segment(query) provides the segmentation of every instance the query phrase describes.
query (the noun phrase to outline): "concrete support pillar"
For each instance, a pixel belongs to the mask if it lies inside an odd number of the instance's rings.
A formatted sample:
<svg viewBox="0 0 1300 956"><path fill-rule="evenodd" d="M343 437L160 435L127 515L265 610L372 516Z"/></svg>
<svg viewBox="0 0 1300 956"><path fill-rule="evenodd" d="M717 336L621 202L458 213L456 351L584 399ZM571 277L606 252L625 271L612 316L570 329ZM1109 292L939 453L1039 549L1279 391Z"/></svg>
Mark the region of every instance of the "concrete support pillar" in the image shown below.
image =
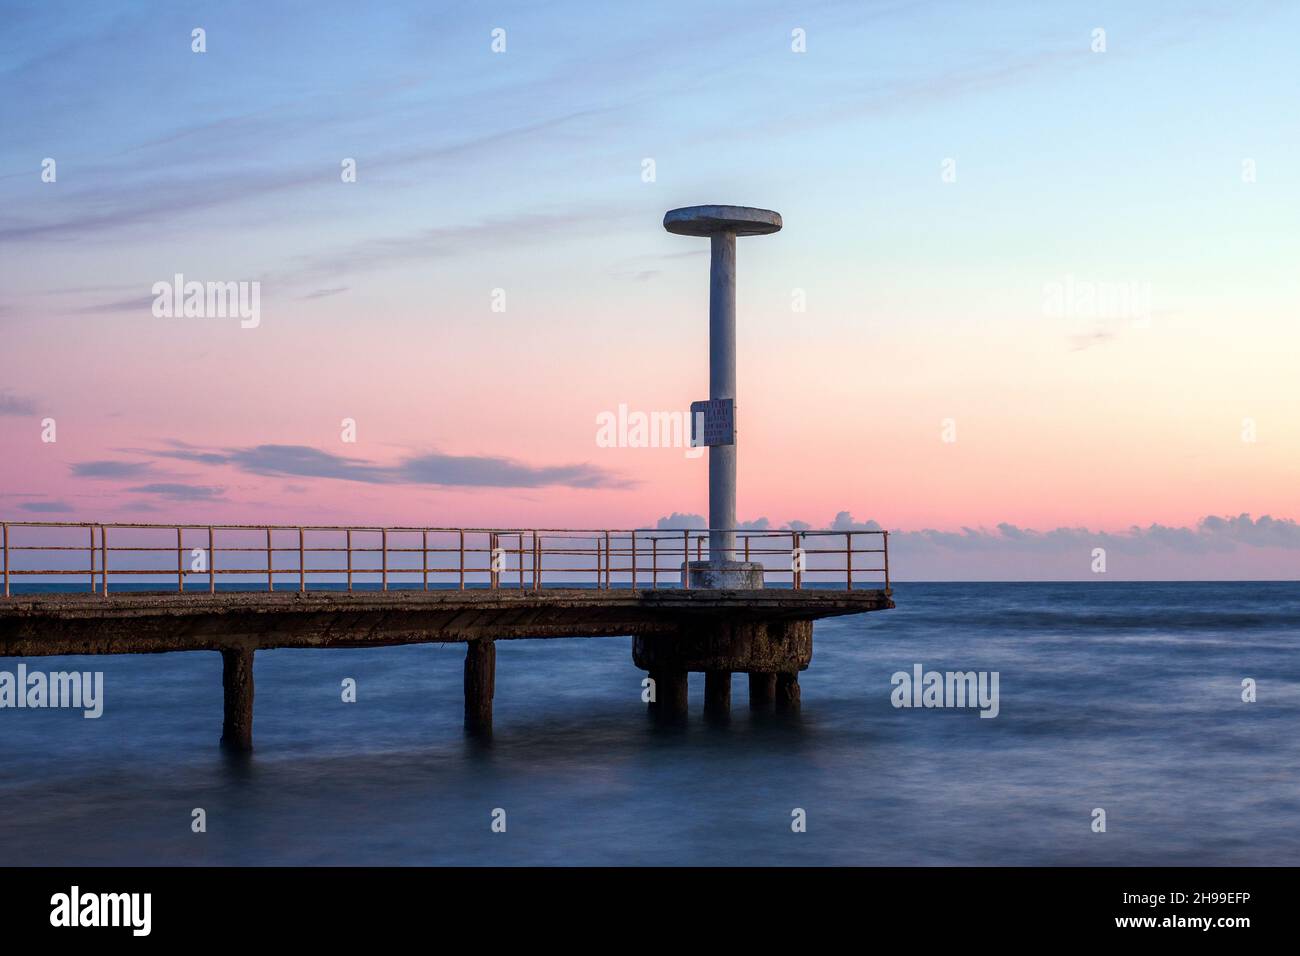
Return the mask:
<svg viewBox="0 0 1300 956"><path fill-rule="evenodd" d="M670 670L651 671L650 676L655 682L655 702L651 704L651 711L660 719L667 721L676 721L686 718L688 711L688 675L686 671Z"/></svg>
<svg viewBox="0 0 1300 956"><path fill-rule="evenodd" d="M704 711L706 716L717 717L724 717L729 715L731 704L732 676L731 672L723 670L710 670L705 673L705 698Z"/></svg>
<svg viewBox="0 0 1300 956"><path fill-rule="evenodd" d="M224 713L221 746L233 751L247 752L252 750L252 734L254 691L254 652L252 648L222 649L223 671Z"/></svg>
<svg viewBox="0 0 1300 956"><path fill-rule="evenodd" d="M801 701L801 693L797 672L783 672L776 675L775 689L776 707L777 712L794 712L799 710Z"/></svg>
<svg viewBox="0 0 1300 956"><path fill-rule="evenodd" d="M468 642L464 667L465 731L472 733L490 734L492 727L496 653L494 640L475 640Z"/></svg>
<svg viewBox="0 0 1300 956"><path fill-rule="evenodd" d="M770 708L775 700L777 676L775 673L767 673L760 672L749 674L749 692L751 709L760 710L765 710Z"/></svg>

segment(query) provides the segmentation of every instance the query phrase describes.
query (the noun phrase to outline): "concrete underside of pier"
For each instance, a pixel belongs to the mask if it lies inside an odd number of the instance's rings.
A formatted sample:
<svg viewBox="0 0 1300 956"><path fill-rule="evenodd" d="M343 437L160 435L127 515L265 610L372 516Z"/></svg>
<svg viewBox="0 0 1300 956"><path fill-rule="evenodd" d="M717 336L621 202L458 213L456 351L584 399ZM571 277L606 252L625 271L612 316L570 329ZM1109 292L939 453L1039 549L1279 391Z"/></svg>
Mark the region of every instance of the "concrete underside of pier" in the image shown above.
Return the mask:
<svg viewBox="0 0 1300 956"><path fill-rule="evenodd" d="M693 589L617 590L549 589L535 591L498 589L365 592L227 592L215 594L33 594L0 599L0 656L37 656L67 654L144 653L232 648L345 647L533 638L665 635L711 623L740 624L773 621L805 621L894 607L884 590L788 590L736 591Z"/></svg>
<svg viewBox="0 0 1300 956"><path fill-rule="evenodd" d="M573 637L633 636L633 662L650 674L649 709L658 719L679 720L686 715L688 673L706 673L706 713L713 717L729 712L731 674L744 672L750 676L750 707L795 711L799 704L798 672L811 662L813 620L892 608L895 604L884 590L612 590L578 589L515 590L509 589L364 592L227 592L215 594L32 594L0 600L0 657L222 651L225 710L222 744L238 751L252 748L253 655L261 649L392 646L401 644L467 642L464 685L466 729L476 734L490 734L495 683L495 640Z"/></svg>

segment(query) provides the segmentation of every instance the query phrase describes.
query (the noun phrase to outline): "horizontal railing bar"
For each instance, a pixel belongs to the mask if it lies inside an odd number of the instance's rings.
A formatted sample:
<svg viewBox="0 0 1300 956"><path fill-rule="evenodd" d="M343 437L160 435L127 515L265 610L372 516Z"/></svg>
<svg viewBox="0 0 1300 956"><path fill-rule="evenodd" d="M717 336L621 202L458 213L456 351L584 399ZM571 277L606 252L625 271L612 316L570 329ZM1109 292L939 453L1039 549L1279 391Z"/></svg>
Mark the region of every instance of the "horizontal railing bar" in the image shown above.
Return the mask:
<svg viewBox="0 0 1300 956"><path fill-rule="evenodd" d="M678 538L688 532L694 537L705 537L713 530L730 530L739 535L751 537L787 537L794 532L806 536L886 534L886 530L862 530L846 531L826 530L788 531L751 531L744 529L667 528L585 529L517 528L462 528L407 526L305 525L175 524L71 522L5 521L7 527L88 528L119 528L196 531L263 531L267 530L293 532L302 531L404 532L509 534L516 535L523 532L527 538L534 533L550 535L563 534L582 536L625 534L629 535L635 531L639 535Z"/></svg>

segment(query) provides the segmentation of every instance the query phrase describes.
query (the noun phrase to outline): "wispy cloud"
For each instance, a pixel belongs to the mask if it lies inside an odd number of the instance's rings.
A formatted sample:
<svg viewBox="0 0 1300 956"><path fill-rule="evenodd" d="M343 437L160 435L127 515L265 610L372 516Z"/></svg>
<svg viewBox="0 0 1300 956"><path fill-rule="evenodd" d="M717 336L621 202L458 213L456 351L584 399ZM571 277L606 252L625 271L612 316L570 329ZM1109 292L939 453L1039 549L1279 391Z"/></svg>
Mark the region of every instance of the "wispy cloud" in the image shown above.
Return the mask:
<svg viewBox="0 0 1300 956"><path fill-rule="evenodd" d="M6 389L0 391L0 415L23 415L34 414L36 409L35 403L32 399L18 395Z"/></svg>
<svg viewBox="0 0 1300 956"><path fill-rule="evenodd" d="M1071 343L1071 351L1082 351L1094 346L1103 345L1117 338L1117 334L1112 331L1099 329L1091 332L1068 336Z"/></svg>
<svg viewBox="0 0 1300 956"><path fill-rule="evenodd" d="M635 209L588 204L567 209L548 209L486 217L478 221L365 238L330 251L305 256L283 269L261 277L264 283L284 284L352 274L414 262L425 263L509 245L535 244L564 238L605 235L611 227L644 217Z"/></svg>
<svg viewBox="0 0 1300 956"><path fill-rule="evenodd" d="M54 500L50 501L36 501L20 503L17 507L21 510L32 513L69 513L75 510L72 505L63 501Z"/></svg>
<svg viewBox="0 0 1300 956"><path fill-rule="evenodd" d="M155 177L85 193L85 202L69 204L79 211L58 220L39 219L23 220L15 213L0 230L0 242L77 241L99 233L166 221L227 205L244 204L281 193L314 188L320 181L321 167L317 164L292 167L201 169L191 176L179 176L160 181ZM418 146L373 157L367 164L368 170L393 172L410 167L417 168L460 158L469 161L483 152L543 137L562 137L567 125L610 112L608 108L573 111L449 142ZM112 168L85 170L87 180L121 178Z"/></svg>
<svg viewBox="0 0 1300 956"><path fill-rule="evenodd" d="M120 479L136 478L151 472L152 464L145 462L102 460L73 463L71 467L71 473L73 477L89 478Z"/></svg>
<svg viewBox="0 0 1300 956"><path fill-rule="evenodd" d="M207 450L184 446L153 452L161 456L200 464L230 466L247 473L265 476L323 478L374 484L407 484L460 487L535 488L553 486L580 488L627 488L636 484L597 466L585 463L545 466L530 465L503 457L450 455L433 452L408 456L393 465L378 464L362 459L346 457L307 446L265 444L251 447Z"/></svg>
<svg viewBox="0 0 1300 956"><path fill-rule="evenodd" d="M174 501L211 501L221 498L225 492L223 487L193 485L171 482L159 482L128 488L128 492L145 495L150 495Z"/></svg>

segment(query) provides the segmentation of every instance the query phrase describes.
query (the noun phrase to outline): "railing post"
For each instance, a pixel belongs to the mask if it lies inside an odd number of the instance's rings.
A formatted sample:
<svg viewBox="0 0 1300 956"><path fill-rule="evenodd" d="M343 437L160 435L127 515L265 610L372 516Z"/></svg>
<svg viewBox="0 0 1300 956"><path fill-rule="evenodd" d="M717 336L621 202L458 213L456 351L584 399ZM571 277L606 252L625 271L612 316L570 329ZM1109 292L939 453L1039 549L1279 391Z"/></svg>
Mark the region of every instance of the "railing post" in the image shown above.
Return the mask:
<svg viewBox="0 0 1300 956"><path fill-rule="evenodd" d="M422 532L422 560L423 582L423 590L428 591L428 578L429 574L428 561L428 532L425 528Z"/></svg>
<svg viewBox="0 0 1300 956"><path fill-rule="evenodd" d="M657 590L657 545L658 535L652 537L652 589Z"/></svg>
<svg viewBox="0 0 1300 956"><path fill-rule="evenodd" d="M612 558L610 532L605 530L604 535L605 557L605 589L610 590L611 584Z"/></svg>
<svg viewBox="0 0 1300 956"><path fill-rule="evenodd" d="M792 555L793 559L792 566L792 586L795 591L801 589L801 575L800 566L801 562L800 547L800 536L798 532L792 532Z"/></svg>
<svg viewBox="0 0 1300 956"><path fill-rule="evenodd" d="M533 568L534 590L540 590L542 586L542 572L541 565L543 549L541 538L536 530L532 531L533 541L533 550L534 554L533 563Z"/></svg>
<svg viewBox="0 0 1300 956"><path fill-rule="evenodd" d="M459 590L465 590L465 553L464 540L465 532L461 529L459 532Z"/></svg>
<svg viewBox="0 0 1300 956"><path fill-rule="evenodd" d="M208 535L208 555L209 577L209 588L210 594L215 594L215 550L213 529L210 525L207 529Z"/></svg>
<svg viewBox="0 0 1300 956"><path fill-rule="evenodd" d="M274 588L273 577L272 535L271 527L266 527L266 551L268 562L268 592L273 592Z"/></svg>
<svg viewBox="0 0 1300 956"><path fill-rule="evenodd" d="M637 556L636 533L635 528L630 532L631 536L631 586L634 591L637 587L637 565L636 560Z"/></svg>
<svg viewBox="0 0 1300 956"><path fill-rule="evenodd" d="M89 557L90 579L90 593L94 594L96 591L96 581L95 562L96 550L95 543L94 526L92 525L88 528L89 536Z"/></svg>
<svg viewBox="0 0 1300 956"><path fill-rule="evenodd" d="M101 554L102 592L104 597L108 597L108 552L106 536L106 526L101 524L100 529Z"/></svg>
<svg viewBox="0 0 1300 956"><path fill-rule="evenodd" d="M853 532L846 532L846 543L847 547L846 556L847 590L852 590L853 586L852 574Z"/></svg>
<svg viewBox="0 0 1300 956"><path fill-rule="evenodd" d="M178 593L183 593L184 588L183 579L184 575L183 564L183 559L182 528L176 527L177 543L177 561L178 583Z"/></svg>
<svg viewBox="0 0 1300 956"><path fill-rule="evenodd" d="M10 597L9 552L9 530L6 522L0 528L3 532L4 539L3 544L3 549L4 593L5 597Z"/></svg>
<svg viewBox="0 0 1300 956"><path fill-rule="evenodd" d="M298 527L299 544L300 574L300 593L305 592L306 588L305 573L305 552L304 531L302 527Z"/></svg>
<svg viewBox="0 0 1300 956"><path fill-rule="evenodd" d="M518 551L519 567L518 571L519 585L519 590L524 590L524 580L523 543L524 539L521 531L517 534L518 542Z"/></svg>
<svg viewBox="0 0 1300 956"><path fill-rule="evenodd" d="M346 530L346 556L347 578L347 591L350 593L353 589L352 550L352 531L350 528Z"/></svg>
<svg viewBox="0 0 1300 956"><path fill-rule="evenodd" d="M388 566L387 543L387 528L381 528L381 591L388 591Z"/></svg>
<svg viewBox="0 0 1300 956"><path fill-rule="evenodd" d="M891 591L890 581L888 543L888 531L884 531L882 540L883 544L884 567L885 581L885 589L887 596Z"/></svg>
<svg viewBox="0 0 1300 956"><path fill-rule="evenodd" d="M690 570L689 566L690 562L689 545L689 530L684 530L684 544L683 549L684 561L683 563L685 588L689 590L691 586L690 579Z"/></svg>
<svg viewBox="0 0 1300 956"><path fill-rule="evenodd" d="M498 543L498 538L496 532L490 532L488 541L489 547L489 565L490 587L491 591L497 589L499 582L499 571L497 570L496 563Z"/></svg>

